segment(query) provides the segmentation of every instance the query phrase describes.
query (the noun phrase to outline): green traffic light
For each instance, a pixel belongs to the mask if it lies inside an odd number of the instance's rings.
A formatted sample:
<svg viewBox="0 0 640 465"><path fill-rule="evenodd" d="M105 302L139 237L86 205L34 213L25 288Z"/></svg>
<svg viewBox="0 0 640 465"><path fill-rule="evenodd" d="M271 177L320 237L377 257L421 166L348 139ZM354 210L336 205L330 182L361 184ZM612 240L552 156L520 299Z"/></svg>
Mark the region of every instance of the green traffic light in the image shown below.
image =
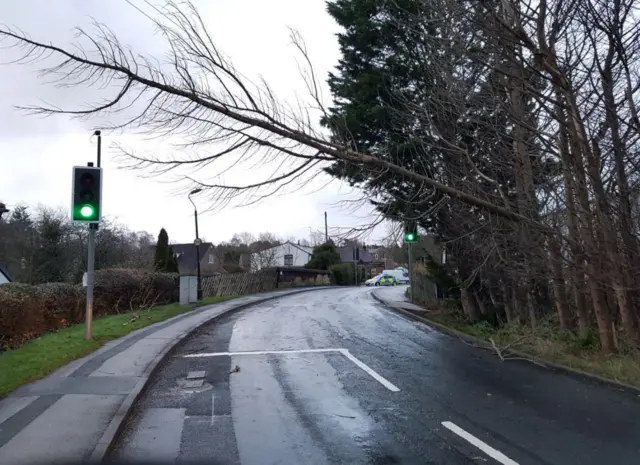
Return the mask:
<svg viewBox="0 0 640 465"><path fill-rule="evenodd" d="M416 240L416 235L413 233L406 233L405 236L405 241L408 242L415 242Z"/></svg>
<svg viewBox="0 0 640 465"><path fill-rule="evenodd" d="M84 218L91 218L95 213L93 206L89 205L83 205L80 209L80 215Z"/></svg>

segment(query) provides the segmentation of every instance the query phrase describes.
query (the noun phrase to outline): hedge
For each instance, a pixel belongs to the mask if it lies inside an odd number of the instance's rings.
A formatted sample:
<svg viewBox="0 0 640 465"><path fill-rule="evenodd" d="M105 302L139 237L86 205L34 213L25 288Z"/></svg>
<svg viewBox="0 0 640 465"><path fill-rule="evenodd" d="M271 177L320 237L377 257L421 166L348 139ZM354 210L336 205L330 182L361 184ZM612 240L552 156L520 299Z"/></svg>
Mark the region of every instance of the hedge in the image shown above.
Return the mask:
<svg viewBox="0 0 640 465"><path fill-rule="evenodd" d="M0 285L0 351L19 346L27 340L68 325L84 321L85 305L85 296L82 286L63 283L51 283L39 285L31 285L16 283ZM178 275L130 269L108 269L96 271L94 290L94 316L98 317L132 311L177 301L179 297Z"/></svg>
<svg viewBox="0 0 640 465"><path fill-rule="evenodd" d="M330 266L330 270L333 274L336 285L354 285L354 265L350 264L338 264Z"/></svg>

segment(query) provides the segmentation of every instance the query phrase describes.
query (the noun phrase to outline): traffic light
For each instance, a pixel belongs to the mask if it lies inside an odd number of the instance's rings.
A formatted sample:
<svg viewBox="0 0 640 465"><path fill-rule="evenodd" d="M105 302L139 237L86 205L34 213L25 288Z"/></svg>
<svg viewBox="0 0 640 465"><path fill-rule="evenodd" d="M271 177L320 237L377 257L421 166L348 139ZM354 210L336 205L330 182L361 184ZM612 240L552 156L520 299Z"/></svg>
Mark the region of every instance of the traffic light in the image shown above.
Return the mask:
<svg viewBox="0 0 640 465"><path fill-rule="evenodd" d="M418 235L417 232L417 222L413 220L405 222L405 226L404 241L409 243L413 242L417 242Z"/></svg>
<svg viewBox="0 0 640 465"><path fill-rule="evenodd" d="M102 171L101 168L95 167L75 166L73 171L72 209L71 213L73 221L84 223L99 223L101 216Z"/></svg>

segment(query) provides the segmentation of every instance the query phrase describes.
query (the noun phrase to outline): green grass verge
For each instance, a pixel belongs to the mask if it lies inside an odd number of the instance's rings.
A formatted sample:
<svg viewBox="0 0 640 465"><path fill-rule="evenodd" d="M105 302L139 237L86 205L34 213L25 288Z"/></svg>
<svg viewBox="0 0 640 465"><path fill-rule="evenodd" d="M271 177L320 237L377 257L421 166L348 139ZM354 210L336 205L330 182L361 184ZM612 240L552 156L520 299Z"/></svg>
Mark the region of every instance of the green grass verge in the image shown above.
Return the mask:
<svg viewBox="0 0 640 465"><path fill-rule="evenodd" d="M84 324L78 324L47 334L35 339L16 349L0 353L0 399L24 384L43 378L57 369L96 350L109 341L122 337L136 330L192 310L190 306L183 307L176 303L160 306L136 314L128 313L104 317L93 321L93 340L89 341L84 339ZM198 306L222 302L228 300L233 297L213 297L199 302Z"/></svg>
<svg viewBox="0 0 640 465"><path fill-rule="evenodd" d="M208 297L201 300L196 303L196 307L200 307L204 306L223 302L239 297L240 296L231 295L233 296L216 297L218 296Z"/></svg>
<svg viewBox="0 0 640 465"><path fill-rule="evenodd" d="M615 354L606 354L600 351L597 333L594 332L581 336L559 332L556 327L542 323L535 334L523 327L515 326L508 326L497 329L485 322L472 324L448 314L426 314L426 318L440 324L485 341L493 340L498 347L504 347L508 346L543 362L547 361L596 375L621 383L640 388L640 354L633 350L628 350Z"/></svg>

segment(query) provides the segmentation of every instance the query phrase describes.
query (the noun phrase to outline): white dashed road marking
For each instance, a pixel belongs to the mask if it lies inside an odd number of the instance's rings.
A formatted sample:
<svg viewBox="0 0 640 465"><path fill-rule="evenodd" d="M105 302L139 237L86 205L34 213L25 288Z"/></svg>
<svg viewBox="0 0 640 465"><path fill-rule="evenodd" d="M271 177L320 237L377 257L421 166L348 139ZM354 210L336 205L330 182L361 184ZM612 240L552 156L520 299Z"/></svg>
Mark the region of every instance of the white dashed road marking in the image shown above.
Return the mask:
<svg viewBox="0 0 640 465"><path fill-rule="evenodd" d="M453 423L445 420L442 425L451 431L464 439L479 449L492 458L504 465L519 465L519 464L474 436Z"/></svg>

